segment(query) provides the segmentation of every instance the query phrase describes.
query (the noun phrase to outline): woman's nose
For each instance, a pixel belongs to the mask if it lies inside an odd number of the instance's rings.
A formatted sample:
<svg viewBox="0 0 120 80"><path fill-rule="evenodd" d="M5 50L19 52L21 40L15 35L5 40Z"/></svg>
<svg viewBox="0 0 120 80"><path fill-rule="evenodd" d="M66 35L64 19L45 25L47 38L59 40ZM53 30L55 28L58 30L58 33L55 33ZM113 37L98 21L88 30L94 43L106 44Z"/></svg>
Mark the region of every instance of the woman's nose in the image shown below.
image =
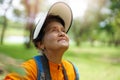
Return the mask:
<svg viewBox="0 0 120 80"><path fill-rule="evenodd" d="M60 30L58 35L61 36L65 36L65 32L61 31Z"/></svg>

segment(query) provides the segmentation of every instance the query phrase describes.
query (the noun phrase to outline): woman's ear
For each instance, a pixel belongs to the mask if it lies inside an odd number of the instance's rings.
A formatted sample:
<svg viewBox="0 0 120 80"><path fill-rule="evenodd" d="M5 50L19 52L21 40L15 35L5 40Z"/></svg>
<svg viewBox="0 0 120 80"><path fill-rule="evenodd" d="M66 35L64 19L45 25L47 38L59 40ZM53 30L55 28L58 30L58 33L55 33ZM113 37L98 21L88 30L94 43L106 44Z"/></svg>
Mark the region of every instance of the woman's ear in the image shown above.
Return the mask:
<svg viewBox="0 0 120 80"><path fill-rule="evenodd" d="M39 50L44 49L44 46L42 42L37 42L38 49L41 49Z"/></svg>

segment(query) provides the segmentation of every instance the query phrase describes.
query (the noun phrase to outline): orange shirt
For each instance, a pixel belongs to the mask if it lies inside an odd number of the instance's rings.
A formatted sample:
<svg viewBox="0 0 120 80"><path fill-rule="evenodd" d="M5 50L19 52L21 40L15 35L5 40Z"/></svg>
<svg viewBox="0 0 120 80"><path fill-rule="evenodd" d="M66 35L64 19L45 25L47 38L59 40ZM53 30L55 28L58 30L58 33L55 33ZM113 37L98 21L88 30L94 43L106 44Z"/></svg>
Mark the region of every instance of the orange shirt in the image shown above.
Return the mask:
<svg viewBox="0 0 120 80"><path fill-rule="evenodd" d="M63 60L62 63L62 64L57 64L53 63L54 62L49 62L50 69L50 73L52 78L52 80L64 80L64 76L62 72L62 65L63 64L65 68L68 78L68 80L75 80L75 76L74 69L72 65L72 64L67 61ZM6 80L37 80L37 66L35 61L33 60L35 59L31 59L27 61L22 64L22 66L26 69L27 75L25 76L21 76L15 73L11 73L6 76L5 79Z"/></svg>

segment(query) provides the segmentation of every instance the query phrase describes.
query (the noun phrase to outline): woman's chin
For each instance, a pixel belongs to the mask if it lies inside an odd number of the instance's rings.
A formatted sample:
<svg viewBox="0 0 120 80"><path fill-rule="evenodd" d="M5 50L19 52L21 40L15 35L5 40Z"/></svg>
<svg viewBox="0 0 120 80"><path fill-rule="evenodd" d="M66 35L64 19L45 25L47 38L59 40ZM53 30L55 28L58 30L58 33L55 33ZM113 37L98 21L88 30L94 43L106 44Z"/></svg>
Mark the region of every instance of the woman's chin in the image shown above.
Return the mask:
<svg viewBox="0 0 120 80"><path fill-rule="evenodd" d="M64 43L63 45L63 43L58 46L61 48L68 49L69 45L68 43Z"/></svg>

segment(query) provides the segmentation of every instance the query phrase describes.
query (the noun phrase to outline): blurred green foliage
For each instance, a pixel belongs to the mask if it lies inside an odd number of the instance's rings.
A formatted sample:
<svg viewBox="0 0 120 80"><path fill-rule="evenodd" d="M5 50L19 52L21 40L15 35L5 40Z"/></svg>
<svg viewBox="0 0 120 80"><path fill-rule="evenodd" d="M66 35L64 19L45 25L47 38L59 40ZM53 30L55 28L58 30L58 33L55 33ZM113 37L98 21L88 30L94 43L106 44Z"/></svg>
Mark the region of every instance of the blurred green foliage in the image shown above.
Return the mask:
<svg viewBox="0 0 120 80"><path fill-rule="evenodd" d="M102 44L106 45L107 44L108 46L112 46L112 45L116 46L116 47L120 45L120 35L119 37L120 31L120 26L119 28L120 22L120 1L118 0L95 0L94 5L91 1L88 5L91 7L88 7L85 13L83 18L82 19L78 18L75 19L72 26L70 33L71 36L72 34L72 39L75 41L77 46L81 45L82 42L87 41L91 43L91 46L94 46L95 41L97 41ZM108 13L103 12L101 11L105 8L108 9ZM95 5L96 4L98 5Z"/></svg>

